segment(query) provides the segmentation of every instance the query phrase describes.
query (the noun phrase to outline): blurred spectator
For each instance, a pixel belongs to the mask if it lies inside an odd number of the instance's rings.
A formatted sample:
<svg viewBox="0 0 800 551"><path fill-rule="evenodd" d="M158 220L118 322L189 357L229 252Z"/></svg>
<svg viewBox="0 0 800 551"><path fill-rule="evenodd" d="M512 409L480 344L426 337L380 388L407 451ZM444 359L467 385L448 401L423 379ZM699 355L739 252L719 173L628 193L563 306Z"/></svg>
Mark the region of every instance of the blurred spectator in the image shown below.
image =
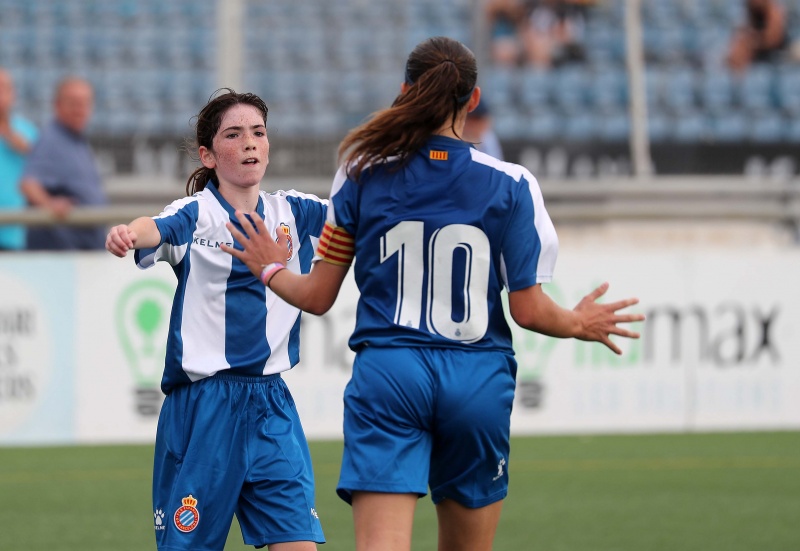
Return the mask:
<svg viewBox="0 0 800 551"><path fill-rule="evenodd" d="M93 153L84 132L92 114L93 104L93 89L87 81L76 77L67 77L58 84L55 91L54 106L55 120L43 129L41 137L30 152L21 183L21 189L30 205L48 210L58 219L64 220L75 206L102 206L108 203L103 189ZM85 227L53 226L49 227L31 227L28 231L27 249L34 250L104 249L106 227Z"/></svg>
<svg viewBox="0 0 800 551"><path fill-rule="evenodd" d="M585 58L583 45L586 11L597 0L488 0L486 6L486 14L491 34L491 56L494 63L499 65L514 66L522 64L529 64L536 67L545 68L572 61L581 61Z"/></svg>
<svg viewBox="0 0 800 551"><path fill-rule="evenodd" d="M476 108L471 112L467 116L466 122L463 133L464 140L473 144L476 149L500 160L504 160L501 145L497 136L493 129L493 123L487 102L482 97L480 102Z"/></svg>
<svg viewBox="0 0 800 551"><path fill-rule="evenodd" d="M527 21L522 28L522 40L527 63L540 68L546 68L563 63L584 60L585 56L583 43L585 28L585 11L590 3L585 0L540 0L536 2L529 2Z"/></svg>
<svg viewBox="0 0 800 551"><path fill-rule="evenodd" d="M786 49L789 43L789 38L786 26L786 13L784 7L776 0L745 0L745 8L746 20L734 33L729 46L728 63L732 69L740 72L745 70L753 62L771 61L777 54Z"/></svg>
<svg viewBox="0 0 800 551"><path fill-rule="evenodd" d="M486 17L490 31L490 41L491 57L494 64L508 66L517 66L521 60L522 48L520 34L521 23L524 18L525 10L521 0L486 0Z"/></svg>
<svg viewBox="0 0 800 551"><path fill-rule="evenodd" d="M38 132L34 124L13 112L16 95L12 76L5 70L0 68L0 209L18 210L25 206L25 200L19 189L19 181L23 171L25 158L37 136ZM25 229L21 226L0 226L0 250L19 250L25 248Z"/></svg>

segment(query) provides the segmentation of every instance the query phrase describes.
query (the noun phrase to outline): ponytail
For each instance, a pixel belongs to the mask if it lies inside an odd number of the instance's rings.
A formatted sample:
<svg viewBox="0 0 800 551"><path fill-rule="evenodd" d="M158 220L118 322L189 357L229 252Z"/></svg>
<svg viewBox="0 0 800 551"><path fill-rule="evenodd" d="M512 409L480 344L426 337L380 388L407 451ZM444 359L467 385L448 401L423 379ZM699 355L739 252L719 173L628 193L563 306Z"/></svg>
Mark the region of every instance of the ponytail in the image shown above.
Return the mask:
<svg viewBox="0 0 800 551"><path fill-rule="evenodd" d="M216 174L214 169L210 169L204 166L201 166L194 171L187 180L186 187L186 193L188 197L203 190L210 180L217 182Z"/></svg>
<svg viewBox="0 0 800 551"><path fill-rule="evenodd" d="M477 79L477 68L475 58L471 51L458 41L443 37L434 37L418 45L410 55L407 61L405 79L408 89L397 97L391 107L374 113L370 120L349 132L339 146L339 158L347 168L349 177L358 182L363 171L374 163L394 157L399 161L398 168L406 164L412 154L419 150L430 137L449 121L453 126L460 111L469 100Z"/></svg>

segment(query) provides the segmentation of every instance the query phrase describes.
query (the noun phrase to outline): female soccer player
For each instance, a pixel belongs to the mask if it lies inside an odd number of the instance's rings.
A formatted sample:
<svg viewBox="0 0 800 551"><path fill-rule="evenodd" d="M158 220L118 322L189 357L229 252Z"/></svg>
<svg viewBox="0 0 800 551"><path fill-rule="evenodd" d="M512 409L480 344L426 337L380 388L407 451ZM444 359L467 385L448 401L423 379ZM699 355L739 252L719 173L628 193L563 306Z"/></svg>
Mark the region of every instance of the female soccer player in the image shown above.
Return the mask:
<svg viewBox="0 0 800 551"><path fill-rule="evenodd" d="M597 341L620 353L608 336L639 337L617 324L643 320L643 316L616 312L637 302L636 298L603 305L595 301L607 291L606 283L587 296L572 310L561 308L543 292L540 284L551 280L559 244L536 180L525 168L484 155L460 139L467 114L480 103L475 56L456 40L436 36L418 45L407 60L404 84L393 105L347 135L340 148L344 162L333 183L326 224L317 254L321 259L307 276L288 271L268 228L257 219L254 224L238 214L239 225L228 225L243 250L223 247L261 277L262 281L282 298L304 310L320 313L330 308L355 255L355 278L360 291L356 327L349 344L357 353L344 399L344 455L337 492L352 504L357 550L410 550L415 501L430 488L438 517L440 550L490 550L508 485L510 417L514 395L516 364L501 300L501 288L507 288L511 315L518 325L547 335Z"/></svg>
<svg viewBox="0 0 800 551"><path fill-rule="evenodd" d="M148 268L161 259L173 266L178 282L170 323L162 387L166 396L158 422L152 487L157 548L174 550L223 549L235 512L246 544L277 551L310 551L324 540L314 501L314 480L308 447L292 397L280 375L299 361L299 310L276 297L240 261L221 251L222 244L236 246L226 223L239 227L234 211L280 229L286 237L281 261L291 270L308 273L314 252L310 238L319 236L326 217L326 201L293 191L261 192L258 187L268 165L267 106L258 96L229 91L213 98L197 116L196 135L201 166L187 181L187 197L171 203L158 217L144 217L110 229L105 248L121 258L132 248L139 268Z"/></svg>

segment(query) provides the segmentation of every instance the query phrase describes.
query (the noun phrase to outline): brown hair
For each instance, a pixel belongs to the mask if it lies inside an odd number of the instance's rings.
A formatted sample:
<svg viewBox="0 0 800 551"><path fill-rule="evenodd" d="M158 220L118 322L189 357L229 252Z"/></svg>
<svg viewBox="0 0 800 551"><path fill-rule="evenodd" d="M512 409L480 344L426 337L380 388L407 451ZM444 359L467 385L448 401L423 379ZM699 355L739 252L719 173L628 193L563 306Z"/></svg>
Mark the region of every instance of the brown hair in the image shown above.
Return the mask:
<svg viewBox="0 0 800 551"><path fill-rule="evenodd" d="M211 98L197 116L195 125L196 135L192 148L195 152L201 145L212 151L213 138L219 130L224 115L231 107L241 104L250 105L261 111L266 126L268 109L264 101L256 95L251 93L237 93L229 88L223 88L214 92ZM202 166L192 173L187 181L186 188L187 195L192 195L204 189L209 180L217 181L215 170ZM226 92L218 96L219 92Z"/></svg>
<svg viewBox="0 0 800 551"><path fill-rule="evenodd" d="M339 145L339 156L348 168L348 175L358 182L363 170L375 162L395 156L399 159L399 166L403 166L414 152L420 149L431 135L442 127L449 120L454 125L459 112L468 101L477 81L477 64L474 54L460 42L446 37L433 37L417 45L409 56L406 65L405 81L409 88L405 93L398 96L390 108L379 111L372 116L370 120L350 131Z"/></svg>

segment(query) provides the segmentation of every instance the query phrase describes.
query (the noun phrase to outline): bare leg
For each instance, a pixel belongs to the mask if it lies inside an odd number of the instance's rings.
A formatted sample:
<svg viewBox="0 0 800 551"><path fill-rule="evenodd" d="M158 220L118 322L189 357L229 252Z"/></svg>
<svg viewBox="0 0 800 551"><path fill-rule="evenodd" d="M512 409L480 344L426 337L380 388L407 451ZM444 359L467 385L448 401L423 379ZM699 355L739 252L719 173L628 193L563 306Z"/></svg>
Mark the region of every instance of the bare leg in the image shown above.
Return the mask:
<svg viewBox="0 0 800 551"><path fill-rule="evenodd" d="M417 494L400 494L365 492L354 492L352 503L356 544L356 551L409 551L411 547L411 540L415 508L418 498Z"/></svg>
<svg viewBox="0 0 800 551"><path fill-rule="evenodd" d="M307 541L298 541L296 542L287 542L272 544L268 546L269 551L316 551L317 547L315 542Z"/></svg>
<svg viewBox="0 0 800 551"><path fill-rule="evenodd" d="M491 551L502 507L502 500L484 507L472 509L464 506L452 500L446 499L436 506L439 528L438 551Z"/></svg>

